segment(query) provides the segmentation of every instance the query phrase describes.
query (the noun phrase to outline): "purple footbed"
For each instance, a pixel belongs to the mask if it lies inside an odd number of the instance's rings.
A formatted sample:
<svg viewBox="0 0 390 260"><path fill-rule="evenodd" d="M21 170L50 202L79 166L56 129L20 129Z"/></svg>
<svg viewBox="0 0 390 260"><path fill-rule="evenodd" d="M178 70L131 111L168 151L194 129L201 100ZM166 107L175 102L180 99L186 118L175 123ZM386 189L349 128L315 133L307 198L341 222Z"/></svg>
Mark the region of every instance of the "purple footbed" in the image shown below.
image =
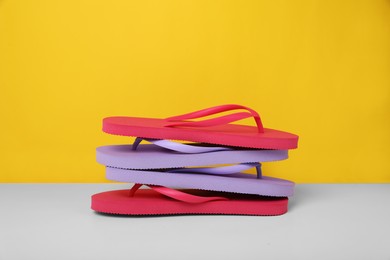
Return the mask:
<svg viewBox="0 0 390 260"><path fill-rule="evenodd" d="M137 150L132 150L132 145L114 145L98 147L96 150L96 157L98 162L106 166L127 169L149 169L191 167L224 164L231 164L255 162L268 162L288 159L288 150L232 150L193 154L180 153L162 148L152 144L143 144L138 146Z"/></svg>
<svg viewBox="0 0 390 260"><path fill-rule="evenodd" d="M263 176L263 177L257 180L256 175L241 173L220 176L214 175L183 173L174 173L151 170L134 170L106 167L106 179L122 182L128 182L144 184L158 185L176 188L181 188L198 189L216 191L231 192L269 196L285 197L292 196L294 191L294 183L290 181L281 179Z"/></svg>

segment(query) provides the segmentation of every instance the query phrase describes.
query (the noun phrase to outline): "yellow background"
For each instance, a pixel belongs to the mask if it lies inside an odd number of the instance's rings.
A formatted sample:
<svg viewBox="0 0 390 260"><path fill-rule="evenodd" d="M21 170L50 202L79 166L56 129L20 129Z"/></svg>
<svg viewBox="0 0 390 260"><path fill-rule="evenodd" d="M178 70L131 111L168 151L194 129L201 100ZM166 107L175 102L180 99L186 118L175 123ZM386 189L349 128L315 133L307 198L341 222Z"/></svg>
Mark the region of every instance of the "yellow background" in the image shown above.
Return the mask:
<svg viewBox="0 0 390 260"><path fill-rule="evenodd" d="M375 0L360 1L346 0L314 1L310 0L276 1L151 0L147 1L120 0L116 1L86 0L0 0L0 138L1 182L104 182L104 168L95 162L95 147L102 145L129 143L131 138L106 135L101 132L101 119L106 116L119 115L165 117L220 104L235 103L252 107L260 113L265 126L300 134L299 149L292 151L289 160L265 164L264 172L269 175L290 179L299 183L333 182L390 182L390 2Z"/></svg>

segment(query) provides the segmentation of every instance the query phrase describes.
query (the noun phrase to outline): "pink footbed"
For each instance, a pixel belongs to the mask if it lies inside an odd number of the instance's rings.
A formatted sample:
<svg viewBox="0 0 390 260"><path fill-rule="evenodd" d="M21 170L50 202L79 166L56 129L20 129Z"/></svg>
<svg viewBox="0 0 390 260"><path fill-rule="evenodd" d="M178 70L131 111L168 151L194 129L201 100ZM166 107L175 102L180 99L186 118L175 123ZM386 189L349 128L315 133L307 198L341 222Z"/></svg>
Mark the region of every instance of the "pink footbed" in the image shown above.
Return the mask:
<svg viewBox="0 0 390 260"><path fill-rule="evenodd" d="M248 195L220 192L213 192L194 190L184 190L188 193L199 196L219 196L226 197L228 200L218 200L201 203L190 203L176 200L161 194L151 189L142 189L136 192L134 196L130 196L130 190L116 190L99 193L92 196L92 201L91 208L98 212L113 214L134 215L172 215L189 214L198 215L207 214L211 215L215 214L238 215L280 215L287 212L288 200L286 197L265 197L254 195Z"/></svg>
<svg viewBox="0 0 390 260"><path fill-rule="evenodd" d="M103 131L110 134L146 138L179 140L208 143L229 146L233 146L253 148L278 149L292 149L297 148L298 136L293 134L272 129L264 128L259 115L256 111L244 106L232 104L229 104L205 109L186 114L163 119L131 117L110 117L103 119ZM189 119L195 119L237 109L248 111L217 117L211 119L199 120L194 121ZM235 124L233 122L249 117L254 117L257 126L250 126Z"/></svg>

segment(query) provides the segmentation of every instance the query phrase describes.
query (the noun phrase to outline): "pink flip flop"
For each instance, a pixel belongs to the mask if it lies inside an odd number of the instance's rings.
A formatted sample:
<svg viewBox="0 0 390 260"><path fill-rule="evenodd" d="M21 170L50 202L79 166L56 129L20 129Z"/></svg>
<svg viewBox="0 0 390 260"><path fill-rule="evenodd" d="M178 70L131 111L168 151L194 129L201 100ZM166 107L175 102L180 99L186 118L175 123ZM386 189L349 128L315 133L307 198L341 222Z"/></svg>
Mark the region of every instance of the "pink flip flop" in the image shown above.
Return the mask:
<svg viewBox="0 0 390 260"><path fill-rule="evenodd" d="M166 139L208 143L229 146L270 149L293 149L297 148L298 136L293 134L263 127L259 114L255 111L245 106L231 104L208 108L190 113L162 119L131 117L109 117L103 119L103 131L110 134L155 139ZM242 109L248 112L240 112L201 121L187 121L189 120L208 116L237 109ZM230 123L249 117L255 118L256 126L251 126L235 124Z"/></svg>
<svg viewBox="0 0 390 260"><path fill-rule="evenodd" d="M138 190L141 184L135 184L131 190L116 190L99 193L92 196L91 208L98 212L111 214L132 215L224 215L280 215L286 213L288 208L288 199L284 197L280 198L221 192L214 192L194 190L185 190L185 192L171 189L160 186L150 186L151 189L146 189Z"/></svg>

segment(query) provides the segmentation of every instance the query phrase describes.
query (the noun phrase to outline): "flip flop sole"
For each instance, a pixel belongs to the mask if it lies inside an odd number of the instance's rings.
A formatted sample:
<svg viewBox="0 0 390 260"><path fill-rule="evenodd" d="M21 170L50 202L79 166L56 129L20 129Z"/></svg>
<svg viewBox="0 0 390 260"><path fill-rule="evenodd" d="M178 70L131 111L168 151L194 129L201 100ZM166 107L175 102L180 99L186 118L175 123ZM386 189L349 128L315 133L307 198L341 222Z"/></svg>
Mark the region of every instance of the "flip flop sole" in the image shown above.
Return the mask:
<svg viewBox="0 0 390 260"><path fill-rule="evenodd" d="M146 169L169 168L174 168L194 166L203 166L221 164L232 164L256 162L267 162L288 159L288 150L234 150L213 152L194 154L184 154L170 151L152 144L145 144L143 145L139 145L136 151L132 150L132 145L115 145L98 147L96 150L96 160L101 164L112 167L128 169Z"/></svg>
<svg viewBox="0 0 390 260"><path fill-rule="evenodd" d="M279 198L265 197L237 194L223 194L223 196L227 196L228 200L205 202L207 203L190 203L178 201L165 196L149 189L137 191L135 196L129 198L129 190L117 190L104 192L93 195L91 199L91 208L96 211L102 213L141 216L164 215L252 215L263 216L280 215L286 213L288 209L288 198ZM208 192L196 191L190 192L197 195L203 195ZM210 194L215 196L215 191Z"/></svg>
<svg viewBox="0 0 390 260"><path fill-rule="evenodd" d="M257 127L233 124L200 128L198 127L187 127L183 128L165 126L170 123L164 119L143 118L133 117L109 117L103 119L103 131L110 134L128 136L159 139L178 140L208 143L228 146L232 146L254 148L277 149L285 150L286 149L293 149L297 148L298 136L293 134L272 129L264 128L264 133L259 133Z"/></svg>
<svg viewBox="0 0 390 260"><path fill-rule="evenodd" d="M257 195L281 197L288 197L293 195L294 191L294 183L290 181L281 179L263 176L261 179L257 179L255 175L242 173L232 174L225 176L219 176L202 174L184 173L173 173L148 170L134 170L106 167L106 178L115 181L137 183L149 185L159 185L169 187L176 187L190 189L197 189L213 191L217 191Z"/></svg>

